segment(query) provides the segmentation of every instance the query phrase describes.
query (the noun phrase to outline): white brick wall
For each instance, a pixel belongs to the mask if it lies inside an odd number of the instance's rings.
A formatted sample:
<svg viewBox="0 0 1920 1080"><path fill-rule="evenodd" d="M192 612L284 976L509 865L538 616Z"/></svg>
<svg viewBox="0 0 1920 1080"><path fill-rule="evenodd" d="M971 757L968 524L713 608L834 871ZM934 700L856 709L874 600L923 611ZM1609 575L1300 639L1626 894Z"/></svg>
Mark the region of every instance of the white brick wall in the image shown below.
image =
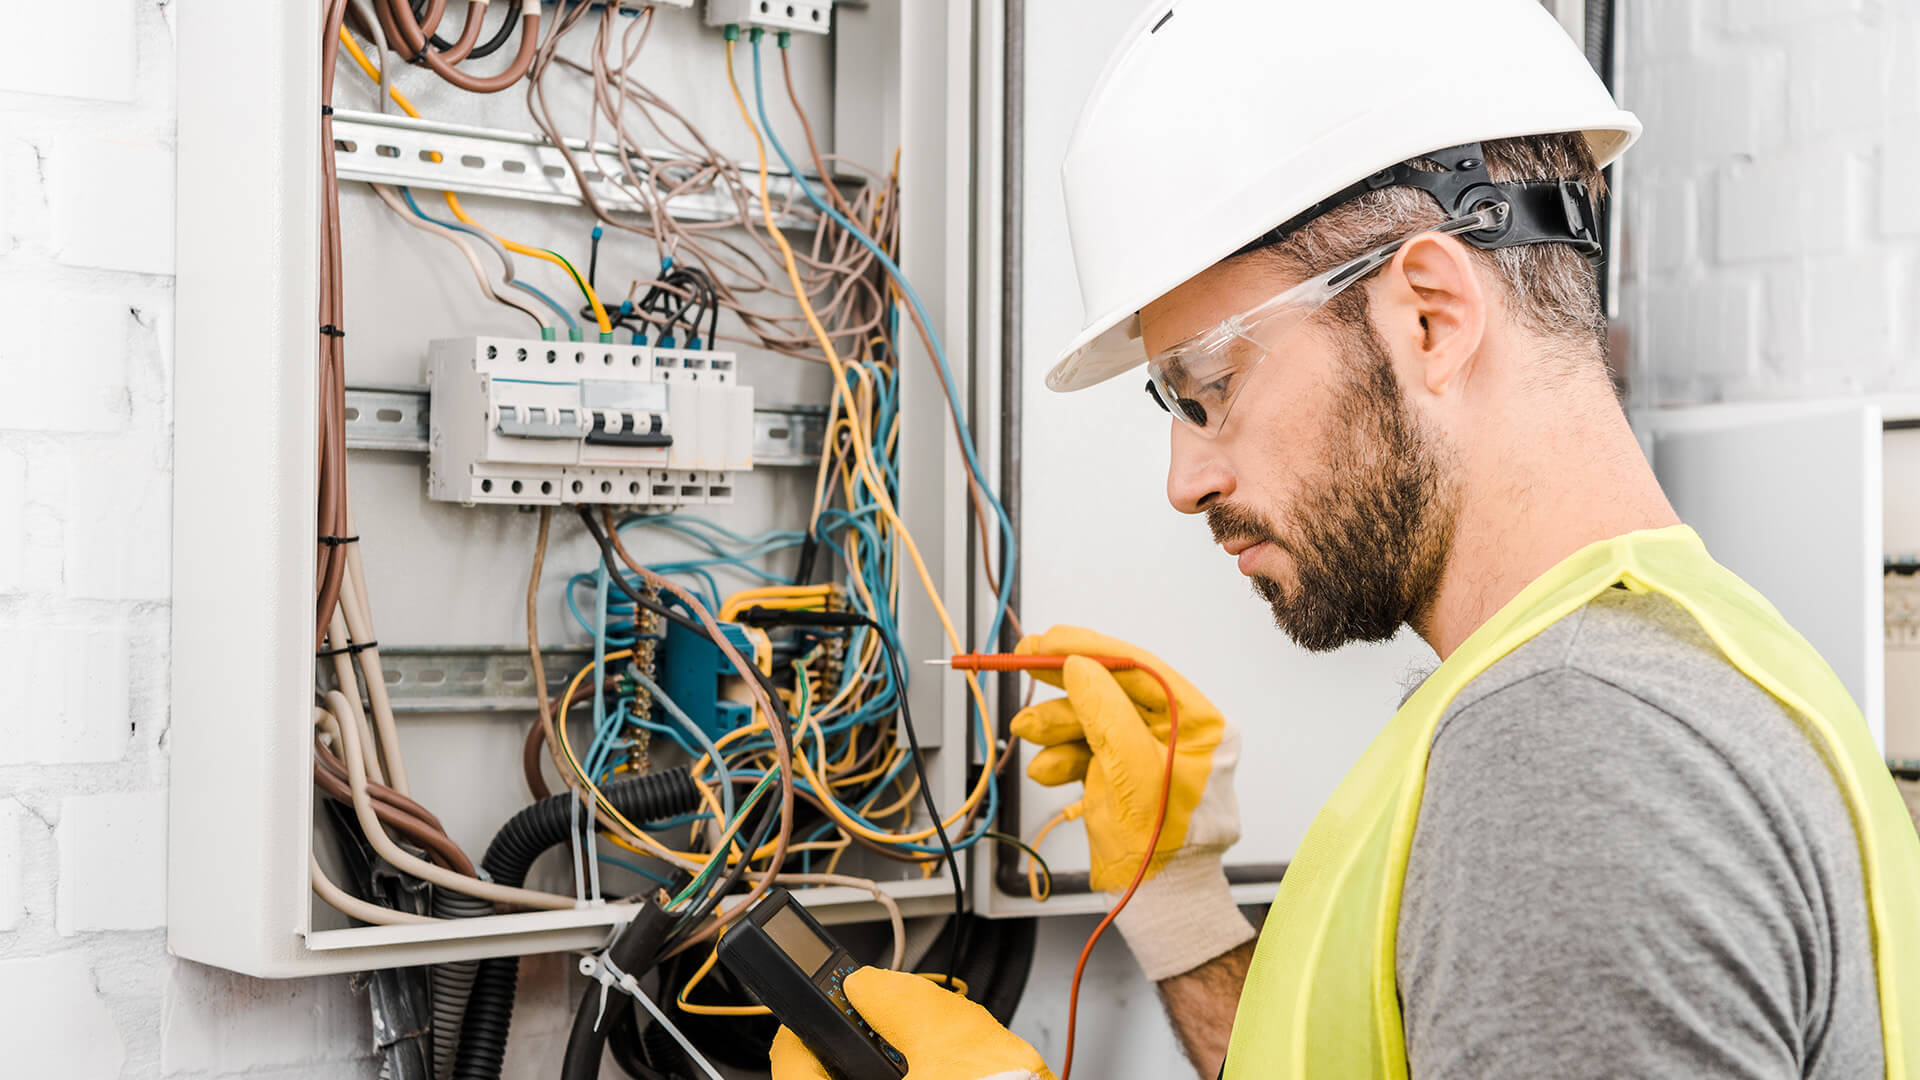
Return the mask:
<svg viewBox="0 0 1920 1080"><path fill-rule="evenodd" d="M64 0L51 4L10 4L8 33L0 34L0 684L9 688L0 712L0 1016L0 1072L23 1077L313 1080L374 1075L366 1000L340 979L266 983L171 959L165 950L165 824L171 444L174 72L171 15L164 0ZM43 43L77 37L89 43L86 63ZM526 1008L537 1031L542 1009Z"/></svg>
<svg viewBox="0 0 1920 1080"><path fill-rule="evenodd" d="M1900 0L1626 0L1629 29L1622 98L1647 124L1644 140L1628 155L1621 315L1631 341L1633 398L1643 405L1920 389L1917 262L1920 258L1920 5Z"/></svg>
<svg viewBox="0 0 1920 1080"><path fill-rule="evenodd" d="M0 711L0 1017L0 1074L71 1080L162 1077L168 1080L324 1080L375 1075L367 1001L343 978L265 982L172 959L165 950L165 821L171 484L174 52L168 0L62 0L49 4L9 4L7 33L0 35L0 686L9 687ZM505 1075L543 1075L560 1059L574 1002L565 956L526 961ZM86 64L37 43L76 34L90 43Z"/></svg>

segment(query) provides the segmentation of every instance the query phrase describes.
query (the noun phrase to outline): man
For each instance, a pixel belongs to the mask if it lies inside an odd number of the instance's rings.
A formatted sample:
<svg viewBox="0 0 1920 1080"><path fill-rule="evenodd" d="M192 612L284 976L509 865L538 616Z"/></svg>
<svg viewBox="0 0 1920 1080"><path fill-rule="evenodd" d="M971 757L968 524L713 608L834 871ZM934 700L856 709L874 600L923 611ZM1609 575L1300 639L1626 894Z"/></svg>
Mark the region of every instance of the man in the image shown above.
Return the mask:
<svg viewBox="0 0 1920 1080"><path fill-rule="evenodd" d="M1167 702L1151 678L1074 658L1059 676L1067 697L1022 712L1013 730L1041 746L1028 770L1041 784L1083 782L1094 886L1120 891L1152 848L1149 877L1117 921L1200 1073L1233 1077L1856 1077L1919 1075L1920 847L1856 708L1825 664L1764 600L1712 560L1665 500L1613 395L1594 266L1599 169L1639 133L1535 0L1187 0L1148 11L1122 44L1087 104L1064 167L1067 203L1089 324L1047 381L1074 390L1147 363L1149 394L1172 414L1169 501L1206 522L1292 639L1316 651L1414 628L1444 661L1404 703L1311 827L1255 946L1227 891L1220 855L1239 833L1230 785L1237 740L1214 708L1175 675L1180 754L1159 845L1148 840L1159 796ZM855 1007L908 1057L913 1080L1050 1075L1035 1051L955 996L909 976L864 970L846 983ZM1087 631L1062 626L1022 643L1023 652L1150 655ZM779 1080L818 1074L806 1051L784 1033L773 1054ZM1270 725L1352 721L1287 715L1277 686Z"/></svg>

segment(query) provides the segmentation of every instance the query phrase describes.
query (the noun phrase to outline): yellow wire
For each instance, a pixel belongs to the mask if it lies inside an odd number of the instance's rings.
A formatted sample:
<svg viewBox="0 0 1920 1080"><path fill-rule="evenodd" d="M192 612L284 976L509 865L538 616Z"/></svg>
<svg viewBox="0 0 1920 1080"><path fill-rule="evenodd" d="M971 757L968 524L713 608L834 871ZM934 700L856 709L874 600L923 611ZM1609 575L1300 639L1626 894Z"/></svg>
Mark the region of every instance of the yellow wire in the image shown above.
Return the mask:
<svg viewBox="0 0 1920 1080"><path fill-rule="evenodd" d="M600 333L611 335L612 324L596 292L567 262L552 252L519 244L487 229L508 250L544 260L562 268L587 298L593 311ZM380 77L378 70L351 34L343 26L338 33L351 56L366 76L377 83ZM485 228L466 214L453 192L441 192L447 204L459 221L476 228ZM420 118L421 114L407 97L395 86L389 86L390 97L409 117ZM433 159L438 162L441 156L435 152Z"/></svg>
<svg viewBox="0 0 1920 1080"><path fill-rule="evenodd" d="M1043 893L1037 871L1037 861L1031 856L1026 856L1027 865L1026 870L1031 897L1037 902L1045 902L1051 896L1051 875L1049 875L1047 886ZM1031 848L1037 852L1047 835L1056 827L1069 819L1069 815L1063 809L1051 817L1041 828L1030 843Z"/></svg>
<svg viewBox="0 0 1920 1080"><path fill-rule="evenodd" d="M739 1017L770 1015L770 1010L763 1006L739 1005L706 1005L689 1002L688 993L709 974L717 962L717 945L680 989L675 999L676 1005L684 1012L699 1015Z"/></svg>

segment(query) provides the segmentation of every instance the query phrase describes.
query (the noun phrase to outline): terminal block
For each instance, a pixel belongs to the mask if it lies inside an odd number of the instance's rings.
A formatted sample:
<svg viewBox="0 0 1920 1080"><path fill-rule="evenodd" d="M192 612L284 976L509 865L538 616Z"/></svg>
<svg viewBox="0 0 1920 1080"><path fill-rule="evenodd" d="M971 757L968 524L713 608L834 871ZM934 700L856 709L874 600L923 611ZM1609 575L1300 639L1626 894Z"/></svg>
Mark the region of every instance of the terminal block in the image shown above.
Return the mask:
<svg viewBox="0 0 1920 1080"><path fill-rule="evenodd" d="M729 25L764 28L770 30L826 34L831 30L832 0L707 0L705 21L708 26L721 27Z"/></svg>
<svg viewBox="0 0 1920 1080"><path fill-rule="evenodd" d="M669 505L732 502L734 474L752 469L753 390L737 383L736 357L727 352L594 343L478 337L434 341L429 353L430 425L429 496L459 503Z"/></svg>

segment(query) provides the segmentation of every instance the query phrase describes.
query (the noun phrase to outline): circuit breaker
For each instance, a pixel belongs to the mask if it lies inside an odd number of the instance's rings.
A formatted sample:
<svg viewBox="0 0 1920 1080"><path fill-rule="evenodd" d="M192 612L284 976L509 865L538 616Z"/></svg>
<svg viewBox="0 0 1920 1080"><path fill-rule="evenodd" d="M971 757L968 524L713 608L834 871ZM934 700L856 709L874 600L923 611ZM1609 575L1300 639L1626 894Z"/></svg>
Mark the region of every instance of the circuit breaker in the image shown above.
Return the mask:
<svg viewBox="0 0 1920 1080"><path fill-rule="evenodd" d="M831 30L832 0L708 0L705 17L707 25L716 27L729 25L826 34Z"/></svg>
<svg viewBox="0 0 1920 1080"><path fill-rule="evenodd" d="M752 469L753 391L737 383L736 357L729 352L596 343L476 337L436 340L429 353L430 429L429 495L435 499L462 503L680 505L732 502L735 474Z"/></svg>

